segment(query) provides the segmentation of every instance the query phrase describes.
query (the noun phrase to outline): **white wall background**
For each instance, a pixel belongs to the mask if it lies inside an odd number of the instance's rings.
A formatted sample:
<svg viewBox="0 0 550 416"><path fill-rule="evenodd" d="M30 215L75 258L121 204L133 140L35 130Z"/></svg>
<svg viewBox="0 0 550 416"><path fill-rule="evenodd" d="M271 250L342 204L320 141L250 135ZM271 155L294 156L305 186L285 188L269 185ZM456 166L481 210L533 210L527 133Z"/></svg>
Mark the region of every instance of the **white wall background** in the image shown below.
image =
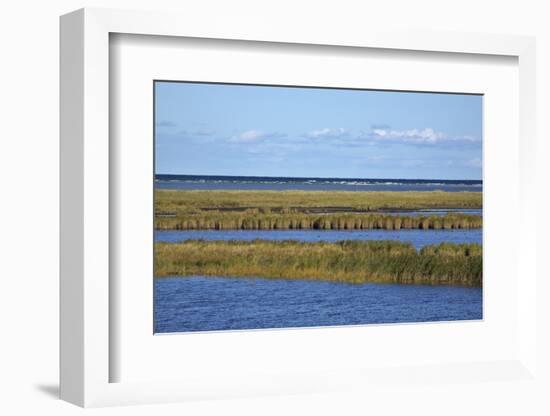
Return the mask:
<svg viewBox="0 0 550 416"><path fill-rule="evenodd" d="M0 121L0 174L2 197L0 204L0 266L2 282L0 289L1 336L0 347L0 414L11 415L39 413L61 415L81 413L81 409L57 400L58 366L58 38L58 16L81 7L107 7L141 9L174 10L194 14L207 25L211 14L233 15L268 16L280 24L283 31L288 21L301 24L306 32L309 24L324 25L329 32L346 25L366 26L372 23L447 30L536 35L538 44L538 104L540 217L539 259L546 259L549 246L541 237L549 234L550 224L545 208L550 187L542 178L549 180L550 132L546 118L550 116L550 32L548 2L532 0L463 0L459 1L425 0L292 1L204 0L181 1L161 0L90 0L86 1L52 0L21 0L4 2L0 8ZM344 393L314 396L284 397L93 410L97 415L143 414L194 414L202 415L358 414L429 414L465 415L470 414L550 414L550 405L546 399L550 385L535 390L528 382L521 386L502 384L433 386L428 392L421 386L397 397L390 389L374 398L367 391L361 396ZM550 302L540 302L541 319L539 325L543 348L539 358L546 375L550 374L548 363ZM550 268L540 262L539 274L550 279ZM538 292L550 296L550 285L544 281Z"/></svg>

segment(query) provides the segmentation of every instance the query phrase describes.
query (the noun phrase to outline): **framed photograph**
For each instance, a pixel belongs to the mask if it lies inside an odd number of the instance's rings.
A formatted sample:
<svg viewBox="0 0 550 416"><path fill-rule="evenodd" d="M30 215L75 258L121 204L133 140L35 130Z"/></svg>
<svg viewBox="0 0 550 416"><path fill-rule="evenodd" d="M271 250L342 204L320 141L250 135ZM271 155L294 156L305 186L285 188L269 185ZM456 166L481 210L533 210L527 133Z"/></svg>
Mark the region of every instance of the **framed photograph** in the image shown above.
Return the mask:
<svg viewBox="0 0 550 416"><path fill-rule="evenodd" d="M380 91L355 89L154 81L155 120L154 133L155 170L154 333L162 333L470 320L482 320L482 95L472 94Z"/></svg>
<svg viewBox="0 0 550 416"><path fill-rule="evenodd" d="M202 25L189 16L87 9L61 17L61 397L80 406L97 406L349 390L390 384L399 389L413 384L496 381L536 381L536 320L534 246L533 190L528 185L534 171L534 39L512 36L367 30L332 33L251 23L236 34L229 23ZM513 217L519 226L508 226Z"/></svg>

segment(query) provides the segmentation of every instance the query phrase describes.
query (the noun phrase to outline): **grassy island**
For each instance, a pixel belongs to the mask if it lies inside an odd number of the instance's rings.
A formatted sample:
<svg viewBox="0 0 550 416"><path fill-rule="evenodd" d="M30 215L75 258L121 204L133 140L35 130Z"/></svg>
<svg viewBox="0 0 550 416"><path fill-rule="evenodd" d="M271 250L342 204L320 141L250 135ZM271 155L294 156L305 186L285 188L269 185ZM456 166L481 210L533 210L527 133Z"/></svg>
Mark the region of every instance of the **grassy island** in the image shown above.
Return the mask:
<svg viewBox="0 0 550 416"><path fill-rule="evenodd" d="M458 244L444 243L437 245L426 246L418 251L409 243L390 241L344 241L333 243L320 242L276 241L259 240L251 241L215 241L192 240L181 243L155 243L155 275L159 277L174 275L187 276L191 275L319 280L359 284L367 282L401 283L410 284L439 284L473 286L481 287L482 283L482 247L477 244Z"/></svg>
<svg viewBox="0 0 550 416"><path fill-rule="evenodd" d="M384 210L407 210L441 208L482 208L482 192L407 191L402 192L382 191L361 192L349 191L300 191L288 190L280 191L242 190L176 190L156 189L155 194L155 208L156 212L172 213L176 214L194 212L202 210L238 211L257 208L269 209L274 212L285 210L294 210L300 212L317 212L321 209L327 212L357 211L364 212L370 212Z"/></svg>
<svg viewBox="0 0 550 416"><path fill-rule="evenodd" d="M155 190L155 227L160 230L227 229L262 229L266 230L279 229L385 229L389 230L412 229L469 229L482 227L482 216L450 213L444 216L426 214L421 216L406 215L408 211L436 209L463 209L482 208L482 193L470 192L370 192L331 191L207 191Z"/></svg>

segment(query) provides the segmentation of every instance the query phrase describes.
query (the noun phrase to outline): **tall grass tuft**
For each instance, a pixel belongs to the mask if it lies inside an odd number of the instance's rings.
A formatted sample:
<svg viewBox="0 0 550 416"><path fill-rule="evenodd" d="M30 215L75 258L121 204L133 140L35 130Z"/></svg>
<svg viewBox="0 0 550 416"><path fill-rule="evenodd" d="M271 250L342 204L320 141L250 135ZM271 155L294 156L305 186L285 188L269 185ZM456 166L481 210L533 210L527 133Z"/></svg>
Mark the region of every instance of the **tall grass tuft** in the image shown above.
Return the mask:
<svg viewBox="0 0 550 416"><path fill-rule="evenodd" d="M477 244L457 244L445 243L425 247L418 252L410 243L391 241L344 241L333 243L322 242L274 241L261 240L249 241L215 241L192 240L181 243L155 243L155 277L175 275L186 276L192 275L320 280L359 284L369 282L416 284L439 284L473 286L481 287L482 283L482 247Z"/></svg>
<svg viewBox="0 0 550 416"><path fill-rule="evenodd" d="M407 216L376 214L348 214L344 213L326 214L291 213L287 214L279 213L262 214L248 211L242 212L230 212L211 211L192 214L183 214L172 217L156 216L155 221L156 230L194 230L198 229L215 230L231 229L254 230L308 229L329 230L352 230L383 229L387 230L418 229L426 230L435 229L474 229L482 227L482 217L478 215L456 214L448 214L442 217L438 216Z"/></svg>
<svg viewBox="0 0 550 416"><path fill-rule="evenodd" d="M379 229L393 230L408 229L465 229L482 227L482 216L458 214L448 214L443 218L436 216L406 216L387 214L388 210L401 211L432 208L481 208L481 193L471 192L362 192L340 191L241 191L219 190L215 191L197 190L155 190L155 227L160 230L176 229L183 230L206 229L218 230L229 229L259 230L302 229L344 230Z"/></svg>

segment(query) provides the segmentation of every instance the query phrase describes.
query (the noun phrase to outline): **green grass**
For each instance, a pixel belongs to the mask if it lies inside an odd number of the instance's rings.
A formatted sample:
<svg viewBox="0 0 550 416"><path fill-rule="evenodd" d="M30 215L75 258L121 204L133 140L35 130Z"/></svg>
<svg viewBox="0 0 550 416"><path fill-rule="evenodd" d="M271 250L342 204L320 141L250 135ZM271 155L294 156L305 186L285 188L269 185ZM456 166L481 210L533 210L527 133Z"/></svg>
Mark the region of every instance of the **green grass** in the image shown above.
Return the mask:
<svg viewBox="0 0 550 416"><path fill-rule="evenodd" d="M376 211L386 209L464 208L482 208L482 194L478 192L444 192L440 191L426 192L374 192L332 191L262 191L254 190L250 191L232 190L157 190L155 192L155 212L182 214L195 213L204 209L234 210L247 209L294 210L302 212L315 208L328 208L335 207L353 210Z"/></svg>
<svg viewBox="0 0 550 416"><path fill-rule="evenodd" d="M477 244L457 244L445 243L425 247L418 252L410 243L390 241L344 241L333 243L320 242L312 243L293 241L269 241L265 240L245 241L214 241L192 240L181 243L155 243L155 277L176 275L185 276L191 275L321 280L359 284L369 282L420 284L442 284L472 286L482 286L482 247Z"/></svg>

